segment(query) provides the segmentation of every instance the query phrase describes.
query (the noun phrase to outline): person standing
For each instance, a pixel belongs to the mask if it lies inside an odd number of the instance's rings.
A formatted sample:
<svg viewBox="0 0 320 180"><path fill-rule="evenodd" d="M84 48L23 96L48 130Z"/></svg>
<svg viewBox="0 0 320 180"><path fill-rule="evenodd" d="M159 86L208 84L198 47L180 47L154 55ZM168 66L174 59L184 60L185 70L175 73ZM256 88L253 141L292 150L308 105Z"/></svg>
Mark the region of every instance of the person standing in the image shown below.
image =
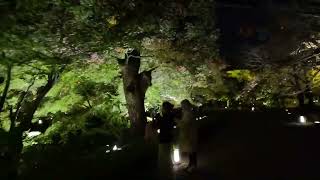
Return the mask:
<svg viewBox="0 0 320 180"><path fill-rule="evenodd" d="M196 169L197 165L197 153L198 135L198 131L195 112L192 104L187 100L183 100L181 103L182 114L181 119L178 123L178 127L180 130L178 141L179 141L179 146L182 152L186 152L188 155L189 161L188 165L186 169L189 173Z"/></svg>
<svg viewBox="0 0 320 180"><path fill-rule="evenodd" d="M162 105L162 115L157 122L157 126L160 132L159 133L159 143L158 156L158 160L159 178L162 180L173 179L172 159L171 157L173 145L172 144L173 139L174 119L173 108L174 106L170 103L165 101Z"/></svg>

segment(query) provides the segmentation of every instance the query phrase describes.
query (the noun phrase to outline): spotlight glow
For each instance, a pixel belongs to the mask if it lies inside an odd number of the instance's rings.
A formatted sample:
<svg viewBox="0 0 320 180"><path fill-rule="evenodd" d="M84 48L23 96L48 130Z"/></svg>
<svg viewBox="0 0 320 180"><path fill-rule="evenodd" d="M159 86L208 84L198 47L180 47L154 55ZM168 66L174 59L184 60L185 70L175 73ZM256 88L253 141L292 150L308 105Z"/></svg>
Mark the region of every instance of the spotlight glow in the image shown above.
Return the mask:
<svg viewBox="0 0 320 180"><path fill-rule="evenodd" d="M39 131L32 131L27 133L27 137L31 138L34 137L35 137L41 134L41 132Z"/></svg>
<svg viewBox="0 0 320 180"><path fill-rule="evenodd" d="M174 163L179 163L180 161L180 156L179 149L175 148L173 154Z"/></svg>
<svg viewBox="0 0 320 180"><path fill-rule="evenodd" d="M304 116L300 116L299 118L299 122L302 124L305 124L306 122L306 118Z"/></svg>
<svg viewBox="0 0 320 180"><path fill-rule="evenodd" d="M158 135L160 133L160 129L158 129L157 131Z"/></svg>
<svg viewBox="0 0 320 180"><path fill-rule="evenodd" d="M151 117L147 117L147 122L152 122L153 119Z"/></svg>
<svg viewBox="0 0 320 180"><path fill-rule="evenodd" d="M118 149L116 144L113 148L113 151L116 151Z"/></svg>
<svg viewBox="0 0 320 180"><path fill-rule="evenodd" d="M40 120L39 119L38 124L43 124L43 122L44 121Z"/></svg>
<svg viewBox="0 0 320 180"><path fill-rule="evenodd" d="M316 121L313 123L320 124L320 121Z"/></svg>
<svg viewBox="0 0 320 180"><path fill-rule="evenodd" d="M255 107L253 107L252 106L251 111L255 111Z"/></svg>

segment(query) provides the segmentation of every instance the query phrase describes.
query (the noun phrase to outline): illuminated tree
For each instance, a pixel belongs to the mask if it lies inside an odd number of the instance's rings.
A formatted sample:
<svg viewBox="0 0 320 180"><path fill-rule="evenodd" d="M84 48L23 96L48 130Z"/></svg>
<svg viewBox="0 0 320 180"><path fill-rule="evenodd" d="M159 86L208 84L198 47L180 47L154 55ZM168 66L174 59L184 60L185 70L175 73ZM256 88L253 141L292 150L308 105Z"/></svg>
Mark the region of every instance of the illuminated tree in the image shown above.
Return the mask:
<svg viewBox="0 0 320 180"><path fill-rule="evenodd" d="M128 49L135 48L144 56L143 61L148 61L134 70L143 80L141 90L137 103L141 107L138 114L144 114L143 100L146 93L146 100L149 107L153 106L155 102L159 104L168 97L173 97L177 102L183 99L191 97L191 91L197 92L197 88L210 89L205 96L209 97L215 88L220 90L225 88L218 88L221 84L221 76L216 76L220 70L220 65L215 66L218 53L216 45L217 33L214 23L214 3L210 1L195 0L189 1L148 1L144 0L117 2L112 0L104 1L5 1L0 6L2 13L9 18L0 18L5 25L2 29L0 42L1 48L8 58L18 60L22 64L31 65L35 62L43 62L47 65L60 67L65 66L65 71L72 72L71 68L82 66L90 67L94 64L100 66L115 64L114 57L121 58ZM69 98L76 97L74 103L69 102L70 107L87 106L87 111L95 111L96 106L100 107L101 103L97 100L100 95L91 92L95 87L100 86L96 81L92 82L81 78L78 85L72 88L72 92L61 99L52 97L49 91L47 103L54 104L55 99L63 112L67 111L65 107L61 102L63 98ZM140 82L128 83L133 77L123 79L125 93L120 93L107 99L101 98L105 100L107 105L109 99L115 104L119 103L114 99L123 100L122 96L127 97L127 106L133 106L127 93L132 90L134 86L140 86ZM37 118L39 113L45 116L50 111L58 113L59 109L55 105L45 109L41 106L35 113ZM153 72L158 75L153 79L155 87L145 91L151 82L150 68L159 67ZM159 72L163 72L168 68L175 78L163 79ZM103 71L101 75L110 76L115 74L113 65L111 69ZM127 63L121 66L122 77L126 76ZM132 123L142 133L143 123L136 124ZM132 112L129 107L129 116L133 117ZM139 115L139 119L143 122L144 117ZM212 86L205 85L209 80ZM212 78L205 77L208 72ZM163 87L171 87L175 90L168 89ZM90 91L86 86L92 87ZM61 73L62 79L65 73ZM162 86L163 82L168 84ZM180 75L182 71L184 75Z"/></svg>
<svg viewBox="0 0 320 180"><path fill-rule="evenodd" d="M151 86L151 74L152 70L146 71L139 73L140 63L140 54L137 50L133 50L125 54L126 55L125 59L119 59L118 61L121 68L122 75L123 79L123 86L126 100L126 104L128 109L129 117L131 121L133 130L135 135L143 136L145 131L144 132L146 121L145 108L144 101L146 92L149 86Z"/></svg>
<svg viewBox="0 0 320 180"><path fill-rule="evenodd" d="M247 91L252 90L262 84L267 86L259 86L266 88L263 90L269 89L269 94L275 95L275 98L297 97L299 106L304 106L305 102L305 98L307 98L309 105L313 106L313 96L312 90L320 85L313 80L318 76L320 71L319 64L319 44L315 37L308 39L303 39L299 42L296 42L297 49L293 50L284 48L282 55L274 52L278 58L272 56L272 52L267 52L263 49L267 47L261 47L253 49L249 54L247 66L256 71L258 75L256 81L248 87ZM272 51L273 47L266 49Z"/></svg>

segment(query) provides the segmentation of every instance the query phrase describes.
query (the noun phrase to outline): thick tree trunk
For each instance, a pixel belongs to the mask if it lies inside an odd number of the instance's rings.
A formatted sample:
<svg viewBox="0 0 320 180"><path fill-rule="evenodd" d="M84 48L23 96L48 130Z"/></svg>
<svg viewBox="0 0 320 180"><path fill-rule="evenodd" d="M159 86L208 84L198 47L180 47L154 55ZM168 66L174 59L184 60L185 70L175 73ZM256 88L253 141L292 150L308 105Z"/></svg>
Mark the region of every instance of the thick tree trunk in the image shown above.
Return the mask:
<svg viewBox="0 0 320 180"><path fill-rule="evenodd" d="M8 175L9 179L17 179L18 175L18 171L19 163L23 147L23 138L22 140L23 131L18 127L13 127L9 132L9 141L8 150L9 154L8 155L10 160L9 169Z"/></svg>
<svg viewBox="0 0 320 180"><path fill-rule="evenodd" d="M11 78L12 65L10 64L8 64L7 69L7 73L5 86L3 92L1 96L0 103L0 112L4 111L3 110L3 109L7 95L8 91L10 86Z"/></svg>
<svg viewBox="0 0 320 180"><path fill-rule="evenodd" d="M146 123L146 119L144 103L145 95L146 91L151 84L151 71L146 71L139 73L140 63L140 53L135 50L127 53L125 59L119 59L118 62L121 67L123 82L124 92L131 125L132 130L134 135L142 137L144 136L145 129Z"/></svg>

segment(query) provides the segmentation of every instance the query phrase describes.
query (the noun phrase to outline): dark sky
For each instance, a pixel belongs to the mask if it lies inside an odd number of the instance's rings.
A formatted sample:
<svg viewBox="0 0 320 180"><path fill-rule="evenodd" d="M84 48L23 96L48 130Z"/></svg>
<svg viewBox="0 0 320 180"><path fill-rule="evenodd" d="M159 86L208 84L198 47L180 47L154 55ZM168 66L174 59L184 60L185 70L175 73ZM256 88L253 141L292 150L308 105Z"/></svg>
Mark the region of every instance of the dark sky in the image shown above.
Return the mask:
<svg viewBox="0 0 320 180"><path fill-rule="evenodd" d="M290 29L297 27L296 23L299 22L299 14L312 12L316 8L320 8L320 0L316 0L319 4L312 3L308 0L298 4L291 0L275 0L271 1L265 0L261 1L257 0L217 0L217 25L220 30L220 38L219 42L221 54L227 62L235 67L242 67L244 59L240 58L240 52L244 51L248 48L256 47L264 44L270 42L270 39L274 38L286 32L280 32L284 29ZM299 31L296 28L295 31Z"/></svg>

